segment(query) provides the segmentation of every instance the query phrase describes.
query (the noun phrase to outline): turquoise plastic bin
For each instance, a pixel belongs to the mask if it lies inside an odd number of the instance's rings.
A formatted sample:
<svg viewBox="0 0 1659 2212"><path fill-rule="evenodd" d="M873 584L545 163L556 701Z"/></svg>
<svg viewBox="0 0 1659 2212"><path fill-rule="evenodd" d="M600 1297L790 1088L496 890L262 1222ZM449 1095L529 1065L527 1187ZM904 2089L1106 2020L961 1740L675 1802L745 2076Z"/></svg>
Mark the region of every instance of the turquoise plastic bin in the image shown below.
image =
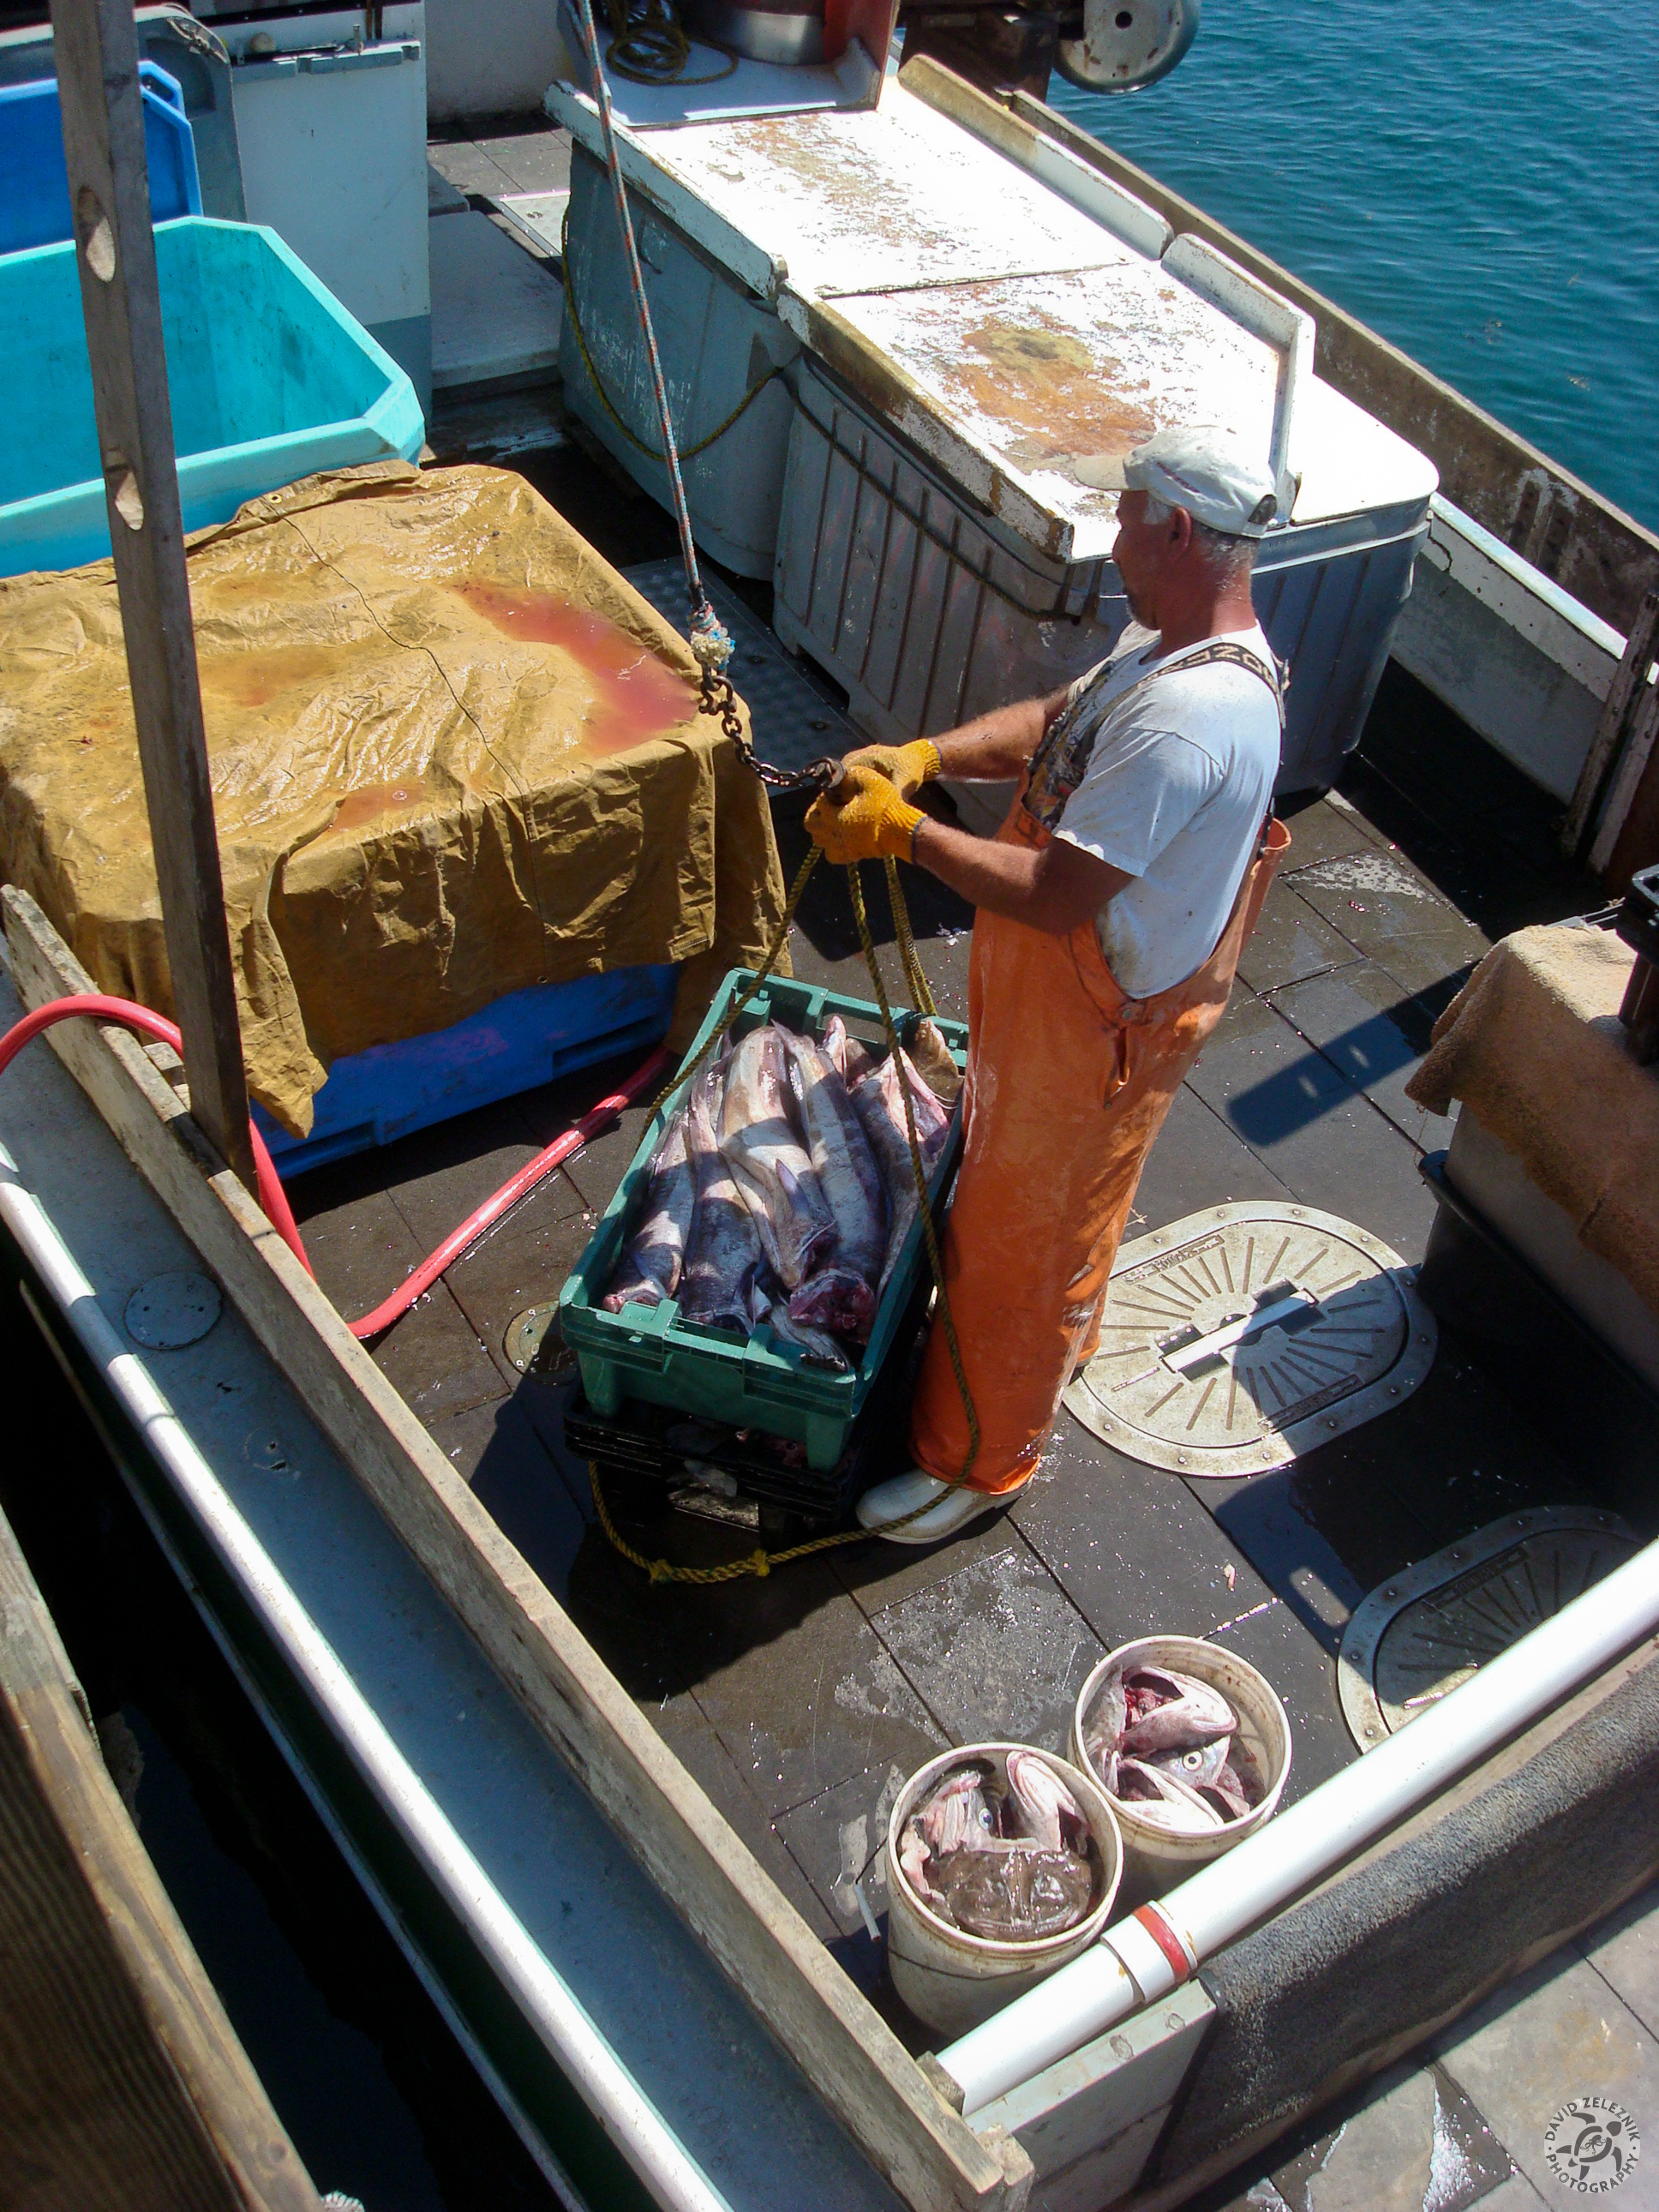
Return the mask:
<svg viewBox="0 0 1659 2212"><path fill-rule="evenodd" d="M49 77L0 88L0 252L10 253L73 237L58 83ZM151 62L139 64L151 217L156 222L200 213L202 204L193 137L179 82Z"/></svg>
<svg viewBox="0 0 1659 2212"><path fill-rule="evenodd" d="M410 379L270 229L191 216L157 227L155 235L184 527L188 531L228 520L243 501L322 470L419 453L425 435L422 415ZM111 550L74 246L69 241L0 258L0 330L5 332L11 428L0 447L0 575L70 568L107 556Z"/></svg>

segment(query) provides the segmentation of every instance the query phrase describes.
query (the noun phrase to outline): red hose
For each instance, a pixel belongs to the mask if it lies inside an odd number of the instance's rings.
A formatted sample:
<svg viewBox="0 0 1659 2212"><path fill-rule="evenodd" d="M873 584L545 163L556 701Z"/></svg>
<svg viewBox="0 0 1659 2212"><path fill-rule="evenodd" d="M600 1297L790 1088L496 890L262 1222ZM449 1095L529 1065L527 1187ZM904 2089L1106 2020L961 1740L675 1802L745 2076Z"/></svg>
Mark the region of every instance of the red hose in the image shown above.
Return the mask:
<svg viewBox="0 0 1659 2212"><path fill-rule="evenodd" d="M662 1046L626 1079L618 1091L600 1100L569 1129L539 1152L467 1218L378 1308L349 1327L361 1341L380 1334L412 1305L475 1240L543 1178L602 1131L672 1067L673 1055ZM176 1025L141 1005L103 994L89 994L52 1001L24 1016L0 1040L0 1075L29 1041L56 1023L76 1016L118 1023L181 1052L181 1036ZM259 1201L269 1220L307 1272L314 1275L278 1175L257 1126L249 1121Z"/></svg>
<svg viewBox="0 0 1659 2212"><path fill-rule="evenodd" d="M119 1023L182 1054L182 1040L177 1025L141 1005L104 994L89 994L51 1001L23 1017L0 1040L0 1073L3 1073L18 1052L34 1037L62 1019L80 1017ZM313 1273L269 1152L252 1120L249 1126L259 1201L269 1220L307 1272Z"/></svg>
<svg viewBox="0 0 1659 2212"><path fill-rule="evenodd" d="M360 1341L377 1335L401 1316L488 1227L501 1217L535 1184L602 1131L672 1068L674 1056L663 1046L626 1079L619 1090L599 1101L571 1127L532 1158L464 1221L381 1304L349 1327Z"/></svg>

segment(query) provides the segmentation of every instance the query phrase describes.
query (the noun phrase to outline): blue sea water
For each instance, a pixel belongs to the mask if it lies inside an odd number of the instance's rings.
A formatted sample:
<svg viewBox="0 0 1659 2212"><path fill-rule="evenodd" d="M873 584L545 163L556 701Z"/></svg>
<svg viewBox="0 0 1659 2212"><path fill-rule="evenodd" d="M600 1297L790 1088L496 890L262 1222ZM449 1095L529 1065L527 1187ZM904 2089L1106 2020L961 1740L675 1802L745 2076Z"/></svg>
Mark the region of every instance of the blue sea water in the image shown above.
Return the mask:
<svg viewBox="0 0 1659 2212"><path fill-rule="evenodd" d="M1163 83L1135 94L1085 95L1054 76L1051 102L1409 353L1650 526L1659 529L1659 4L1589 0L1206 0L1198 42Z"/></svg>

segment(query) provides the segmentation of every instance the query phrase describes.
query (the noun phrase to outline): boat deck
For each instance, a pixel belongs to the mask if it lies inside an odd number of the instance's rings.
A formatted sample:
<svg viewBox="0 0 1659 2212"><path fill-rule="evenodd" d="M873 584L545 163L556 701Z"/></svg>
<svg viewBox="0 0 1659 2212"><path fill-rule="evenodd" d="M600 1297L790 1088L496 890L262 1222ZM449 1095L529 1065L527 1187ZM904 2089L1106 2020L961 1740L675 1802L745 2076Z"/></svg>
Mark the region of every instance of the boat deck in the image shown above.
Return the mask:
<svg viewBox="0 0 1659 2212"><path fill-rule="evenodd" d="M1380 1581L1510 1510L1584 1501L1614 1506L1654 1534L1654 1509L1598 1493L1594 1468L1569 1465L1517 1412L1448 1328L1427 1382L1403 1405L1284 1469L1237 1480L1183 1480L1118 1456L1063 1413L1043 1471L1010 1510L928 1552L863 1540L756 1578L697 1587L655 1587L615 1553L596 1521L586 1463L563 1445L563 1392L519 1374L502 1346L514 1316L555 1297L640 1140L641 1110L546 1181L376 1346L374 1357L676 1753L845 1967L907 2033L851 1887L873 1857L897 1784L945 1743L995 1736L1063 1745L1078 1686L1103 1649L1154 1631L1217 1637L1263 1670L1287 1705L1296 1747L1287 1802L1357 1755L1338 1704L1334 1659L1349 1613ZM1513 928L1593 908L1599 890L1556 854L1550 803L1393 668L1338 793L1285 809L1295 843L1245 959L1226 1018L1180 1096L1145 1174L1131 1235L1231 1199L1298 1200L1353 1219L1418 1261L1434 1211L1417 1165L1450 1131L1403 1095L1432 1021L1490 943ZM295 1181L289 1192L322 1285L348 1316L375 1305L452 1226L627 1071L611 1063ZM550 420L543 451L527 450L521 402L434 428L439 452L483 457L512 416L512 459L620 567L672 553L673 535L658 509L602 472ZM750 1552L756 1538L673 1511L647 1486L612 1480L611 1504L641 1550L706 1565ZM791 940L797 974L868 996L842 880L826 870L812 882ZM964 1014L970 914L929 879L907 884L923 964L943 1012ZM798 802L777 815L787 875L804 849ZM892 945L882 949L891 988L902 988ZM885 1904L874 1867L866 1887L878 1914Z"/></svg>

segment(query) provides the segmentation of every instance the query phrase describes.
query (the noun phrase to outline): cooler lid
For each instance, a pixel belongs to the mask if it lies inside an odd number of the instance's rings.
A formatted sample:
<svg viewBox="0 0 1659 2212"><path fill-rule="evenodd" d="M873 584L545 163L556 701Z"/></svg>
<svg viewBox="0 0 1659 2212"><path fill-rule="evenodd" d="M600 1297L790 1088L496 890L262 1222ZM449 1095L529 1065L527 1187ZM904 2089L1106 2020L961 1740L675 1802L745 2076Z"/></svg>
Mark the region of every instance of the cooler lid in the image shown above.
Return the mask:
<svg viewBox="0 0 1659 2212"><path fill-rule="evenodd" d="M1182 240L1162 264L1128 255L1096 267L805 301L783 297L781 316L875 414L890 422L949 479L1043 553L1063 562L1095 560L1110 553L1122 458L1158 428L1198 422L1224 423L1282 475L1286 505L1291 487L1285 458L1296 394L1311 363L1312 325L1259 288L1261 313L1240 298L1228 313L1212 295L1233 268L1206 252L1200 262Z"/></svg>
<svg viewBox="0 0 1659 2212"><path fill-rule="evenodd" d="M816 297L1115 264L1161 252L1170 234L1159 217L1106 180L1083 171L1077 189L1093 197L1098 214L1067 198L1041 178L890 80L878 108L762 117L682 129L616 131L624 175L695 240L764 297L774 298L785 278L798 295ZM595 158L604 159L596 107L586 95L558 84L549 91L547 106Z"/></svg>

